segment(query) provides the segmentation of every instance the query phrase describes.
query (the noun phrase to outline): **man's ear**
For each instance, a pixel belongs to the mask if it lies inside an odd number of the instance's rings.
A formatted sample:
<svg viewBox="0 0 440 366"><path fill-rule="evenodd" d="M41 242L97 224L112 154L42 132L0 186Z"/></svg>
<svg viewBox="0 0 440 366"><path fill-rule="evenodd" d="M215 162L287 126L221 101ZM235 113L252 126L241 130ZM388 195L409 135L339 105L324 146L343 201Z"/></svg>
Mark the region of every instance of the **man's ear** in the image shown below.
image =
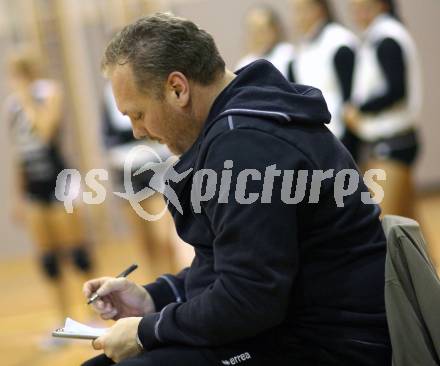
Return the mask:
<svg viewBox="0 0 440 366"><path fill-rule="evenodd" d="M168 76L167 83L167 88L166 88L169 100L170 100L176 105L183 108L187 106L189 102L190 98L190 93L189 82L185 75L180 72L173 72Z"/></svg>

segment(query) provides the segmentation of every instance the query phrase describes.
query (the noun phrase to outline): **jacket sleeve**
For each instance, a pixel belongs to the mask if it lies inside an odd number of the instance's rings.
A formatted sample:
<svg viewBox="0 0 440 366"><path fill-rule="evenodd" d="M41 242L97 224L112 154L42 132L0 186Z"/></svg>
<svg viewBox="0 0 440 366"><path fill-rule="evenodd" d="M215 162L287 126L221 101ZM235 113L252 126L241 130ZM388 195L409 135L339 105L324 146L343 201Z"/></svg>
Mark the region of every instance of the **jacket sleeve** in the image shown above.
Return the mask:
<svg viewBox="0 0 440 366"><path fill-rule="evenodd" d="M297 205L282 203L280 196L282 177L274 177L272 190L270 177L265 179L265 169L276 164L277 169L305 169L305 159L301 153L282 140L264 132L247 129L236 129L224 133L212 143L206 156L204 168L217 172L219 183L225 160L233 160L232 181L230 192L222 197L222 202L227 198L228 203L219 203L219 188L215 197L202 206L202 215L206 215L215 237L213 244L214 258L214 270L218 275L215 281L199 295L183 303L173 303L163 308L161 312L144 317L139 326L139 337L145 348L152 348L160 344L176 343L197 346L213 346L225 344L254 336L282 323L286 316L290 294L298 267ZM253 203L242 204L244 198L253 201L256 194L260 198ZM247 176L245 187L242 177Z"/></svg>
<svg viewBox="0 0 440 366"><path fill-rule="evenodd" d="M404 99L406 95L406 66L403 51L400 45L393 38L386 38L377 46L377 57L385 78L387 86L387 88L385 92L372 98L358 108L365 113L378 113L386 109L391 107L396 103Z"/></svg>
<svg viewBox="0 0 440 366"><path fill-rule="evenodd" d="M346 46L341 46L336 53L333 61L336 74L341 89L344 103L350 99L352 90L352 85L354 69L355 61L355 55L354 51L350 48Z"/></svg>
<svg viewBox="0 0 440 366"><path fill-rule="evenodd" d="M176 275L166 274L161 276L154 282L143 287L149 292L149 293L152 298L155 305L156 311L160 311L167 305L173 302L180 303L186 301L185 286L185 280L188 268L186 268Z"/></svg>

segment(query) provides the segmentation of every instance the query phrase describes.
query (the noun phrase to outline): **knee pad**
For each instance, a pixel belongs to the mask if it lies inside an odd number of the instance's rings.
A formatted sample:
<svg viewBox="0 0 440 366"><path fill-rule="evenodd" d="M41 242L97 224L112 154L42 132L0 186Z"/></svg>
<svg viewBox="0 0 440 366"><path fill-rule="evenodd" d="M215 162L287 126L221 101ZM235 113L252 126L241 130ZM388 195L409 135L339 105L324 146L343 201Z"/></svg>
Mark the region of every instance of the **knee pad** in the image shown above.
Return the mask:
<svg viewBox="0 0 440 366"><path fill-rule="evenodd" d="M60 273L59 266L59 261L57 256L56 253L45 253L41 258L41 265L44 272L50 279L54 279L58 278Z"/></svg>
<svg viewBox="0 0 440 366"><path fill-rule="evenodd" d="M81 247L79 248L75 248L72 252L73 261L75 266L79 269L84 272L88 272L91 268L91 264L89 255L86 249Z"/></svg>

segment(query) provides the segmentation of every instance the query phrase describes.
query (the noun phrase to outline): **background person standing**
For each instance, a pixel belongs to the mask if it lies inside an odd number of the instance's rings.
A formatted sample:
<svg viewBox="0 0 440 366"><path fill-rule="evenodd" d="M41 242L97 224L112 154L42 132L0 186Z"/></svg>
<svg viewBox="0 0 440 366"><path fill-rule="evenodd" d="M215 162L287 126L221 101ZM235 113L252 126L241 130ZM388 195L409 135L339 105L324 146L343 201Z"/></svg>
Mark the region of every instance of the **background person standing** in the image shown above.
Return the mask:
<svg viewBox="0 0 440 366"><path fill-rule="evenodd" d="M6 101L6 113L16 154L16 189L14 193L13 216L16 222L25 224L35 245L37 257L42 270L48 280L58 307L59 319L62 323L70 311L67 289L63 280L63 269L66 259L71 260L78 271L87 277L91 275L92 265L82 220L76 206L72 214L66 213L63 205L55 198L55 191L57 176L66 166L59 144L59 135L63 113L63 95L59 82L41 77L39 61L29 52L17 52L9 59L9 74L12 93Z"/></svg>
<svg viewBox="0 0 440 366"><path fill-rule="evenodd" d="M329 0L292 0L293 16L300 39L295 60L290 67L289 79L300 84L311 85L318 88L322 91L332 117L329 128L337 138L341 139L356 160L358 144L356 137L346 129L343 113L345 103L349 102L351 97L355 56L359 41L355 34L336 22Z"/></svg>
<svg viewBox="0 0 440 366"><path fill-rule="evenodd" d="M248 11L245 19L247 43L249 53L242 58L234 69L239 69L259 59L264 59L270 62L287 78L288 72L288 65L294 57L295 53L293 45L285 41L285 34L282 22L275 10L268 6L264 6L260 5L252 8Z"/></svg>
<svg viewBox="0 0 440 366"><path fill-rule="evenodd" d="M362 45L356 62L353 95L353 105L348 107L345 114L351 131L361 139L366 150L366 158L365 169L383 169L387 174L386 180L379 182L383 187L385 195L381 205L383 213L414 217L414 191L412 175L413 168L419 149L419 144L415 125L421 108L422 97L421 74L416 46L411 36L398 17L394 2L390 0L351 0L351 7L354 19L359 28L363 30Z"/></svg>

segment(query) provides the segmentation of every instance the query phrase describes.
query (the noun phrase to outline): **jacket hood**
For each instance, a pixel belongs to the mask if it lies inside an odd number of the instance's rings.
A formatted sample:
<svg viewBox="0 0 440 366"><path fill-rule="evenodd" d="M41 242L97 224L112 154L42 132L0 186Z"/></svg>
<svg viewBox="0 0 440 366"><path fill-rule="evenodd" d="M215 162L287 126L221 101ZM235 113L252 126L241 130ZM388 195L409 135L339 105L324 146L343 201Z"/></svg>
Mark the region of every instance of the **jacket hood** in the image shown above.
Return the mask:
<svg viewBox="0 0 440 366"><path fill-rule="evenodd" d="M235 72L237 76L216 99L207 120L209 124L227 115L249 115L258 116L284 123L296 123L327 124L332 120L325 101L320 90L313 87L290 83L269 61L259 60Z"/></svg>

